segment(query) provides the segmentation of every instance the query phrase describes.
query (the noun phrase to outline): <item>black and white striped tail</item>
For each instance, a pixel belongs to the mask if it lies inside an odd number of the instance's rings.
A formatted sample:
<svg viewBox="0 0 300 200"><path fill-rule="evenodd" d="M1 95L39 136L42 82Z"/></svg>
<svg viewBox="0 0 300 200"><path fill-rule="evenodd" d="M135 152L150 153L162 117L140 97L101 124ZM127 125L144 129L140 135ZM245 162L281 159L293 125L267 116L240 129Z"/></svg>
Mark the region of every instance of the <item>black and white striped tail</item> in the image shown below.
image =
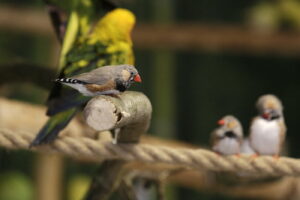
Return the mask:
<svg viewBox="0 0 300 200"><path fill-rule="evenodd" d="M60 79L56 79L55 82L65 83L78 84L88 84L86 82L78 80L79 79L65 78L58 78Z"/></svg>

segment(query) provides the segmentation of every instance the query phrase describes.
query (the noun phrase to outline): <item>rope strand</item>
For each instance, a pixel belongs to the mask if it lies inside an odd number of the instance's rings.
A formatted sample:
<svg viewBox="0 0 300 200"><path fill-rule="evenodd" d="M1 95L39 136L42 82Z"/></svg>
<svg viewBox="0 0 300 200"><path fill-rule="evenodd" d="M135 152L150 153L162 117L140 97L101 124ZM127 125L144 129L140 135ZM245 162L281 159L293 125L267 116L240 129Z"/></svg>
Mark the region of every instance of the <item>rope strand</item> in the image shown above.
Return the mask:
<svg viewBox="0 0 300 200"><path fill-rule="evenodd" d="M59 138L51 145L46 145L43 147L33 148L33 150L38 150L50 152L59 152L66 155L74 157L86 157L94 159L92 160L113 159L119 159L129 161L139 161L149 163L162 163L174 165L183 166L200 170L206 170L228 172L234 172L238 173L242 172L246 172L250 174L269 176L282 176L286 175L291 176L296 176L300 175L300 160L290 158L282 157L277 160L269 156L261 156L255 159L254 159L249 156L230 156L224 157L207 150L201 149L173 148L169 147L157 146L146 144L120 144L116 145L109 142L103 142L83 137L73 137L68 136ZM0 129L0 146L10 149L28 149L30 143L33 138L33 134L22 132L16 132L5 129Z"/></svg>

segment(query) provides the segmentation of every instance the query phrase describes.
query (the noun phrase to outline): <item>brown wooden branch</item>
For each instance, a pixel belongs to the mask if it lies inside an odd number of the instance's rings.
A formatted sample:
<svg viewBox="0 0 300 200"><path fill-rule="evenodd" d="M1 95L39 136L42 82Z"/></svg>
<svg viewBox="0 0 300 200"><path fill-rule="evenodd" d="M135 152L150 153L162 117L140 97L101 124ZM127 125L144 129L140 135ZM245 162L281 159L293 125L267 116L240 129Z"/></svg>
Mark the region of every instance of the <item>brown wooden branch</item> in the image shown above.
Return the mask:
<svg viewBox="0 0 300 200"><path fill-rule="evenodd" d="M85 198L87 200L105 200L109 198L113 191L115 191L119 186L121 182L122 178L124 174L124 168L123 168L126 163L125 161L115 160L110 160L108 161L104 161L101 166L96 173L96 174L93 178L92 183L89 189Z"/></svg>
<svg viewBox="0 0 300 200"><path fill-rule="evenodd" d="M0 10L0 25L1 29L8 30L12 30L20 32L30 33L49 36L54 38L55 36L54 32L52 28L51 23L48 17L46 12L43 10L39 10L32 8L23 8L19 7L5 6L1 5Z"/></svg>
<svg viewBox="0 0 300 200"><path fill-rule="evenodd" d="M8 129L14 131L22 130L23 131L37 133L47 120L46 111L46 106L41 106L35 105L28 103L2 98L0 98L0 127ZM88 131L90 130L87 125L83 123L82 118L78 117L73 119L69 125L60 133L60 136L64 135L65 136L69 135L76 136L97 137L98 135L92 134L96 131ZM148 135L143 135L141 138L141 143L154 145L161 146L174 147L178 147L199 148L199 147L186 143L174 140L170 140L162 139ZM104 133L99 133L99 140L103 138L100 136L109 135L103 132ZM30 113L30 117L24 116L24 113ZM21 116L18 119L18 123L16 123L16 116ZM106 139L111 140L110 136ZM91 160L89 161L96 162Z"/></svg>
<svg viewBox="0 0 300 200"><path fill-rule="evenodd" d="M125 200L141 200L143 199L138 199L135 193L135 192L131 186L132 185L128 185L128 183L123 179L120 184L119 188L117 189L116 193L118 193L120 199Z"/></svg>
<svg viewBox="0 0 300 200"><path fill-rule="evenodd" d="M140 48L158 48L190 50L217 51L224 51L252 53L254 54L265 53L283 55L298 55L300 52L300 39L297 32L279 32L267 33L255 32L248 28L239 26L223 25L191 24L179 24L162 26L160 25L138 24L133 32L133 39L135 47ZM0 6L0 28L7 30L31 33L49 36L54 39L53 29L50 22L45 12L31 9L19 8L4 6Z"/></svg>
<svg viewBox="0 0 300 200"><path fill-rule="evenodd" d="M100 131L109 130L120 129L118 135L117 139L118 143L138 142L142 134L146 133L149 127L152 111L152 107L150 102L148 98L143 94L139 92L127 91L115 97L109 96L98 96L89 101L84 110L84 117L88 125L96 130Z"/></svg>
<svg viewBox="0 0 300 200"><path fill-rule="evenodd" d="M150 101L144 94L137 92L127 91L115 97L109 96L98 96L89 101L84 110L84 116L87 123L89 125L93 128L99 131L118 129L117 143L129 143L127 142L135 143L139 141L142 134L146 133L149 127L152 111L152 107ZM88 200L107 199L114 190L119 187L120 183L123 183L122 188L127 186L123 182L124 166L127 162L116 161L104 161L100 168L94 177L86 198Z"/></svg>
<svg viewBox="0 0 300 200"><path fill-rule="evenodd" d="M51 200L61 200L62 195L65 188L63 183L64 181L64 174L63 176L64 170L64 158L62 155L54 154L39 153L36 158L34 166L35 180L36 195L36 199Z"/></svg>
<svg viewBox="0 0 300 200"><path fill-rule="evenodd" d="M254 31L241 26L219 25L197 24L188 24L166 25L165 26L159 25L148 25L144 24L137 26L133 33L134 45L141 48L168 48L188 50L199 50L215 52L218 51L223 51L251 53L257 54L266 53L288 55L297 55L300 51L300 39L297 32L279 32L267 33L269 34Z"/></svg>

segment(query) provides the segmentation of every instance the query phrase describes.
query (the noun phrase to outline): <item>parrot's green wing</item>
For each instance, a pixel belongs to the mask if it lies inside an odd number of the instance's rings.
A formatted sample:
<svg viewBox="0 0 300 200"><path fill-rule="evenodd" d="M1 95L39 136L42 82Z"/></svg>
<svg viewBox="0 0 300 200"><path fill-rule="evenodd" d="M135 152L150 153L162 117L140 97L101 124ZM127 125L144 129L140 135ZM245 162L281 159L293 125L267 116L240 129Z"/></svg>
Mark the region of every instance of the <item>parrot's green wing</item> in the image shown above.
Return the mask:
<svg viewBox="0 0 300 200"><path fill-rule="evenodd" d="M69 109L63 112L57 114L51 117L46 123L40 131L36 138L34 140L30 145L31 147L34 146L39 145L44 143L48 143L54 140L58 133L69 123L72 118L76 113L79 108L78 107L74 107L76 108Z"/></svg>
<svg viewBox="0 0 300 200"><path fill-rule="evenodd" d="M68 53L67 53L64 61L65 65L60 73L59 78L75 76L82 73L87 72L102 66L108 65L133 64L134 59L132 49L132 43L130 37L130 33L135 22L134 15L129 11L125 9L115 9L107 14L99 21L91 32L91 33L84 37L79 38ZM90 98L82 95L77 91L57 83L56 82L48 98L48 109L47 114L51 117L40 131L31 145L33 146L53 141L61 130L66 127L66 126L82 105L84 105Z"/></svg>

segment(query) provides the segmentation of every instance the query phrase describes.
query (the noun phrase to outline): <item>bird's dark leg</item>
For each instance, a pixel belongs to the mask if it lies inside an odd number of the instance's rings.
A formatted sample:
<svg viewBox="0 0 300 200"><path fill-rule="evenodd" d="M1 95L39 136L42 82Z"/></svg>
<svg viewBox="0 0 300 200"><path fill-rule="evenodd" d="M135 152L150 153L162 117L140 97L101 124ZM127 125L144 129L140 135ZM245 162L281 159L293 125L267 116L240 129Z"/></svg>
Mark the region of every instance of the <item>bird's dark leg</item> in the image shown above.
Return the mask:
<svg viewBox="0 0 300 200"><path fill-rule="evenodd" d="M256 153L252 154L250 158L252 158L250 160L251 162L255 160L255 159L259 157L259 153Z"/></svg>
<svg viewBox="0 0 300 200"><path fill-rule="evenodd" d="M278 161L280 157L280 155L278 154L274 154L273 157L274 161Z"/></svg>
<svg viewBox="0 0 300 200"><path fill-rule="evenodd" d="M238 158L242 157L241 156L241 155L242 154L238 153L234 155Z"/></svg>

